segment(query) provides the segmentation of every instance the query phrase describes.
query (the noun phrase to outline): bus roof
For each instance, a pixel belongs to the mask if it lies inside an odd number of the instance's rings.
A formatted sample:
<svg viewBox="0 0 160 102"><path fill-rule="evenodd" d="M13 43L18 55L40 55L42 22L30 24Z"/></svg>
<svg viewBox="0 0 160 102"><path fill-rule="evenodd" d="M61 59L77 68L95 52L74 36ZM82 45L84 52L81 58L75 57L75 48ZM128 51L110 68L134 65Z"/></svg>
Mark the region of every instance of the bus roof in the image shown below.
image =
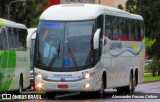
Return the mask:
<svg viewBox="0 0 160 102"><path fill-rule="evenodd" d="M43 12L40 18L42 20L58 20L62 21L69 20L69 21L76 20L82 20L93 19L100 15L100 14L115 15L115 16L131 18L143 20L143 19L140 15L135 16L135 15L130 13L123 10L122 10L115 8L107 6L100 5L94 4L63 4L59 5L55 5L50 7Z"/></svg>
<svg viewBox="0 0 160 102"><path fill-rule="evenodd" d="M26 29L28 28L23 24L18 23L8 20L0 18L0 26L5 26L17 28Z"/></svg>
<svg viewBox="0 0 160 102"><path fill-rule="evenodd" d="M132 17L135 18L142 20L143 20L142 16L135 14L131 14Z"/></svg>

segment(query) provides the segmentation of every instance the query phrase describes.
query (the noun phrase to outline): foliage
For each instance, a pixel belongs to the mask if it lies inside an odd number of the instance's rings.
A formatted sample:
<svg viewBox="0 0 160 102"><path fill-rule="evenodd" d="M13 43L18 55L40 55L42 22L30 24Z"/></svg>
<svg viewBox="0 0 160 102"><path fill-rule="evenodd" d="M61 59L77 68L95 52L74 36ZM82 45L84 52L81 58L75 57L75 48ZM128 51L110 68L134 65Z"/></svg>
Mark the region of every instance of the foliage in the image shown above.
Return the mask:
<svg viewBox="0 0 160 102"><path fill-rule="evenodd" d="M156 40L157 39L152 39L148 37L145 37L145 46L147 56L149 52L150 53L153 45L155 44Z"/></svg>
<svg viewBox="0 0 160 102"><path fill-rule="evenodd" d="M147 37L145 37L145 43L146 47L145 45L146 49L148 49L152 47L152 46L156 41L156 39L151 39Z"/></svg>
<svg viewBox="0 0 160 102"><path fill-rule="evenodd" d="M159 41L160 37L160 12L159 14L160 8L160 0L127 0L126 5L126 10L132 13L134 13L142 15L144 19L145 27L146 37L151 38L149 39L154 39L157 41L153 44L151 44L152 46L149 50L147 54L149 54L151 56L157 56L157 59L160 59L160 47L159 49L160 45L160 39Z"/></svg>
<svg viewBox="0 0 160 102"><path fill-rule="evenodd" d="M5 19L9 19L16 22L24 24L29 28L30 27L36 27L38 23L39 17L39 15L43 12L44 8L48 5L48 0L33 0L19 1L11 3L12 1L16 1L14 0L0 0L0 17ZM8 12L10 12L9 14L8 16Z"/></svg>
<svg viewBox="0 0 160 102"><path fill-rule="evenodd" d="M154 76L155 78L156 75L160 76L160 60L157 60L157 58L152 58L152 61L147 65L145 65L145 73L151 73L153 77Z"/></svg>
<svg viewBox="0 0 160 102"><path fill-rule="evenodd" d="M152 73L154 68L157 70L158 68L158 63L156 59L154 58L153 57L153 61L149 63L149 64L145 66L145 73Z"/></svg>
<svg viewBox="0 0 160 102"><path fill-rule="evenodd" d="M127 0L126 3L126 10L132 13L135 13L137 8L136 9L137 5L136 4L137 0Z"/></svg>
<svg viewBox="0 0 160 102"><path fill-rule="evenodd" d="M116 7L119 9L123 10L124 9L122 5L120 4Z"/></svg>

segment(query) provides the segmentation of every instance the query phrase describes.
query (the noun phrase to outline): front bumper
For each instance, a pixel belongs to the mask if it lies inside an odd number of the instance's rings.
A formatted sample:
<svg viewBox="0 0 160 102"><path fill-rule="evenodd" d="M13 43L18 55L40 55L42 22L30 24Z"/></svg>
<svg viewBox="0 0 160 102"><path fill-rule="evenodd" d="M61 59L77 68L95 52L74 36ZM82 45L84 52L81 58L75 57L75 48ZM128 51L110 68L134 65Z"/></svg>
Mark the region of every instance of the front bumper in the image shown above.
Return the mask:
<svg viewBox="0 0 160 102"><path fill-rule="evenodd" d="M85 79L80 81L72 82L53 82L40 79L37 78L35 82L35 84L36 90L41 91L39 90L50 91L57 91L61 92L60 91L68 92L72 91L70 92L77 91L81 92L88 91L96 91L100 89L100 85L101 83L100 81L96 81L94 77L91 78L87 79ZM38 84L41 83L42 85L42 87L40 88L38 88ZM90 85L88 86L90 87L86 87L86 84ZM66 86L64 87L58 87L60 86Z"/></svg>

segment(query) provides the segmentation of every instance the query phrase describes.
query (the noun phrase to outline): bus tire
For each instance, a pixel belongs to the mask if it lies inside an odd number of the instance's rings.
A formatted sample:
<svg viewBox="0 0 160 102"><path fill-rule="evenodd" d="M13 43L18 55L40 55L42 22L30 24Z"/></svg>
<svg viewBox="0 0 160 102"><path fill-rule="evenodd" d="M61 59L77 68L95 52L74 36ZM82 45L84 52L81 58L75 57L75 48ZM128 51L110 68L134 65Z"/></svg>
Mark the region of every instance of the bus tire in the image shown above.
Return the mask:
<svg viewBox="0 0 160 102"><path fill-rule="evenodd" d="M49 99L55 99L56 93L52 92L46 92L46 97Z"/></svg>
<svg viewBox="0 0 160 102"><path fill-rule="evenodd" d="M134 77L132 77L133 84L132 88L131 93L134 93L136 85L136 78Z"/></svg>
<svg viewBox="0 0 160 102"><path fill-rule="evenodd" d="M99 90L98 91L92 92L92 95L95 97L99 98L103 98L104 96L105 91L104 90L105 86L104 85L104 81L102 77L102 82Z"/></svg>
<svg viewBox="0 0 160 102"><path fill-rule="evenodd" d="M125 88L125 93L129 94L134 92L135 88L134 81L133 74L130 74L130 76L129 85L123 88Z"/></svg>
<svg viewBox="0 0 160 102"><path fill-rule="evenodd" d="M123 94L129 94L134 92L135 91L135 87L136 81L132 74L130 74L129 85L127 86L115 88L117 89L117 93L121 94L125 93Z"/></svg>
<svg viewBox="0 0 160 102"><path fill-rule="evenodd" d="M19 85L18 94L22 94L23 88L23 79L22 75L20 76Z"/></svg>

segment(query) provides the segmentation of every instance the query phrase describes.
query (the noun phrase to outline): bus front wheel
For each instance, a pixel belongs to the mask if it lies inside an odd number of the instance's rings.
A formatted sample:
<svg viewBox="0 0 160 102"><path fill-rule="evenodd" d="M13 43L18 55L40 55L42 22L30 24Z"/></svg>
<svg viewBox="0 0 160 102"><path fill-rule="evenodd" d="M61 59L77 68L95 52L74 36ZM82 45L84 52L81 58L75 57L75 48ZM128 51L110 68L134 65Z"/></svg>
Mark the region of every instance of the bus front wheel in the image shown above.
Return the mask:
<svg viewBox="0 0 160 102"><path fill-rule="evenodd" d="M46 95L48 99L55 99L56 93L52 92L46 92Z"/></svg>
<svg viewBox="0 0 160 102"><path fill-rule="evenodd" d="M102 82L99 90L94 92L92 92L93 96L97 97L98 98L103 98L104 96L105 91L104 90L105 87L104 84L105 86L104 81L102 77Z"/></svg>

